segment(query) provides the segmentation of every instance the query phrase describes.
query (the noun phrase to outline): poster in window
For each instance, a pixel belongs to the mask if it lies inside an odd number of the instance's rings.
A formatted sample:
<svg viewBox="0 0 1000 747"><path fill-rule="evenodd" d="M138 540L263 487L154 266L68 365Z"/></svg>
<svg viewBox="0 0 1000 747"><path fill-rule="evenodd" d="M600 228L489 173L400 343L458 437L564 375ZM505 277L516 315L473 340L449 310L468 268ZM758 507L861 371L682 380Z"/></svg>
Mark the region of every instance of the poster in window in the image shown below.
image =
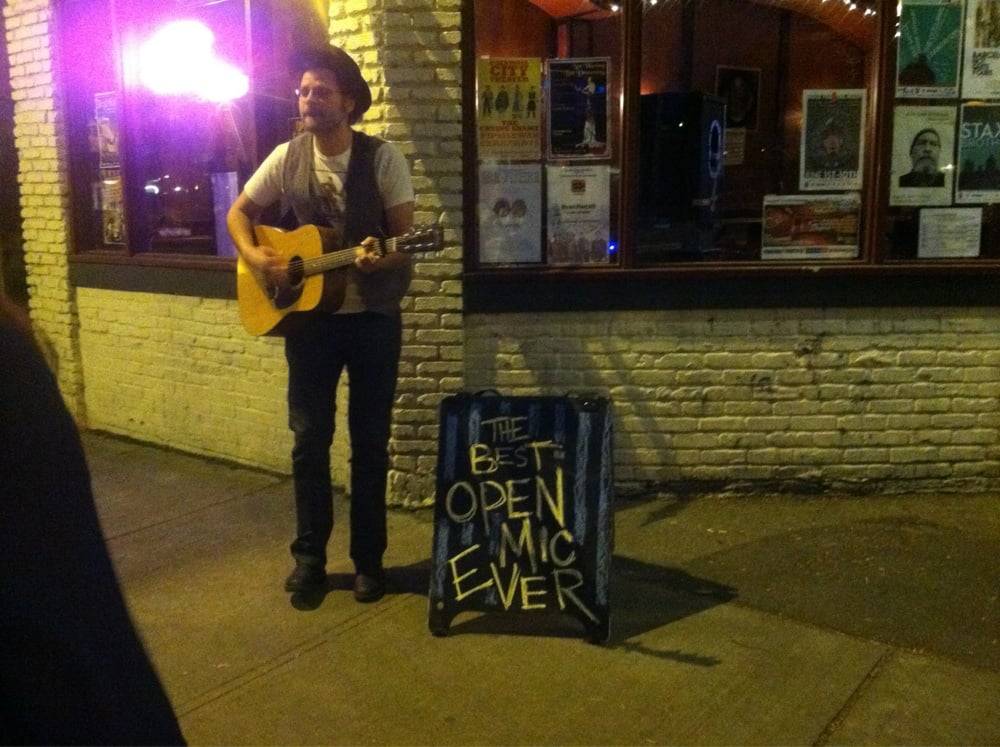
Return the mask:
<svg viewBox="0 0 1000 747"><path fill-rule="evenodd" d="M955 123L957 118L957 108L950 106L897 106L894 111L893 149L890 188L890 205L901 206L951 205L952 190Z"/></svg>
<svg viewBox="0 0 1000 747"><path fill-rule="evenodd" d="M803 122L801 138L800 177L800 191L860 190L862 185L862 167L864 155L864 142L863 127L865 119L866 90L862 89L842 89L838 90L804 90L803 95Z"/></svg>
<svg viewBox="0 0 1000 747"><path fill-rule="evenodd" d="M548 152L552 158L578 159L600 159L610 157L611 151L608 124L610 57L547 60L548 102Z"/></svg>
<svg viewBox="0 0 1000 747"><path fill-rule="evenodd" d="M479 158L485 160L538 160L541 156L540 102L541 98L541 58L516 58L482 57L477 60L477 113Z"/></svg>
<svg viewBox="0 0 1000 747"><path fill-rule="evenodd" d="M610 260L610 166L593 164L576 166L547 166L547 192L548 202L547 217L548 235L547 239L548 265L608 264Z"/></svg>
<svg viewBox="0 0 1000 747"><path fill-rule="evenodd" d="M982 207L976 208L960 208L926 209L920 211L918 257L925 258L979 257L982 228Z"/></svg>
<svg viewBox="0 0 1000 747"><path fill-rule="evenodd" d="M122 181L119 172L114 170L102 171L99 189L100 201L100 210L103 244L108 245L123 245L125 241L125 230L124 207Z"/></svg>
<svg viewBox="0 0 1000 747"><path fill-rule="evenodd" d="M1000 203L1000 104L982 104L971 103L962 105L959 138L956 203Z"/></svg>
<svg viewBox="0 0 1000 747"><path fill-rule="evenodd" d="M896 96L900 98L954 98L958 97L959 65L961 50L962 6L960 0L904 0L901 7L897 53L897 69Z"/></svg>
<svg viewBox="0 0 1000 747"><path fill-rule="evenodd" d="M716 66L716 94L726 102L726 128L756 131L758 122L758 110L761 74L760 69L738 67Z"/></svg>
<svg viewBox="0 0 1000 747"><path fill-rule="evenodd" d="M761 258L765 260L829 260L854 259L859 255L860 223L860 193L834 195L765 195L763 210L763 228Z"/></svg>
<svg viewBox="0 0 1000 747"><path fill-rule="evenodd" d="M1000 0L967 0L964 45L964 68L962 86L962 98L1000 98Z"/></svg>
<svg viewBox="0 0 1000 747"><path fill-rule="evenodd" d="M99 158L99 166L103 169L113 169L119 167L119 133L117 103L117 94L113 92L94 93L95 121Z"/></svg>
<svg viewBox="0 0 1000 747"><path fill-rule="evenodd" d="M536 263L541 261L541 182L542 172L540 164L518 165L482 164L479 170L479 261L480 265L499 264Z"/></svg>

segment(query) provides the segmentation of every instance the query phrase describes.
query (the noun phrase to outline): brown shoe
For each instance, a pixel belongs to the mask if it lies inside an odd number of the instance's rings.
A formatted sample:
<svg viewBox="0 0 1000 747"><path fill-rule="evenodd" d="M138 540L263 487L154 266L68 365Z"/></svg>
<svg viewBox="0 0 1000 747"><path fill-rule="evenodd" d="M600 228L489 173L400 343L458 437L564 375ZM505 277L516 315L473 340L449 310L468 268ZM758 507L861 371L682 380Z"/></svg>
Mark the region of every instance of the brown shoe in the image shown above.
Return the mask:
<svg viewBox="0 0 1000 747"><path fill-rule="evenodd" d="M376 601L382 598L385 593L385 578L383 570L379 570L373 573L357 573L355 577L353 590L356 601L364 603L368 603Z"/></svg>

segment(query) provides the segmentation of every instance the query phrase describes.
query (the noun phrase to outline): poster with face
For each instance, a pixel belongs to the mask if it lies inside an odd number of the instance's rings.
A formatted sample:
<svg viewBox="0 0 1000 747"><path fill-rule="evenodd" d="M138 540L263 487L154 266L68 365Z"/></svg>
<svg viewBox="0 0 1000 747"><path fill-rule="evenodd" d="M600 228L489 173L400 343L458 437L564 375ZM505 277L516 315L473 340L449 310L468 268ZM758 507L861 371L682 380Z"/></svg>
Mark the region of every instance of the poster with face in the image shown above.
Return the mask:
<svg viewBox="0 0 1000 747"><path fill-rule="evenodd" d="M890 206L919 206L950 205L952 197L954 138L957 108L945 106L897 106L894 113L893 150L890 189Z"/></svg>
<svg viewBox="0 0 1000 747"><path fill-rule="evenodd" d="M958 96L959 64L961 49L962 8L960 0L904 0L901 7L897 56L896 96L900 98L954 98Z"/></svg>
<svg viewBox="0 0 1000 747"><path fill-rule="evenodd" d="M1000 104L970 104L962 104L957 163L958 169L956 203L1000 203Z"/></svg>
<svg viewBox="0 0 1000 747"><path fill-rule="evenodd" d="M965 27L964 52L964 69L962 85L962 98L1000 98L1000 0L967 0Z"/></svg>
<svg viewBox="0 0 1000 747"><path fill-rule="evenodd" d="M540 164L514 165L482 164L479 171L479 265L541 262L541 245L541 182L542 172Z"/></svg>
<svg viewBox="0 0 1000 747"><path fill-rule="evenodd" d="M840 89L836 90L804 90L803 95L803 119L800 160L800 191L861 190L864 153L863 127L865 120L866 91L862 89Z"/></svg>
<svg viewBox="0 0 1000 747"><path fill-rule="evenodd" d="M102 92L94 94L95 116L95 122L100 169L119 168L119 161L117 92Z"/></svg>
<svg viewBox="0 0 1000 747"><path fill-rule="evenodd" d="M608 123L610 58L568 58L547 60L548 100L548 152L551 157L565 159L599 159L611 157L611 150Z"/></svg>
<svg viewBox="0 0 1000 747"><path fill-rule="evenodd" d="M760 88L761 70L754 68L720 66L716 67L716 94L726 102L726 130L737 128L752 131L756 131L758 124L758 108Z"/></svg>

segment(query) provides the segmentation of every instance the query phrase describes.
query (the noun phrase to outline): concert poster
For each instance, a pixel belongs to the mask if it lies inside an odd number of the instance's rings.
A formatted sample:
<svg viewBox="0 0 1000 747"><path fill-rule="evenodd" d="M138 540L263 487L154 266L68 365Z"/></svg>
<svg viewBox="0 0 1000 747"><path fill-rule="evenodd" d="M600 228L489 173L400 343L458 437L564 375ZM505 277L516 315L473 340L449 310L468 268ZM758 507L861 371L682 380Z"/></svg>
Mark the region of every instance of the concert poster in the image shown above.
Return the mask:
<svg viewBox="0 0 1000 747"><path fill-rule="evenodd" d="M896 96L900 98L956 98L958 94L961 49L962 5L961 0L903 0L900 15L897 65Z"/></svg>
<svg viewBox="0 0 1000 747"><path fill-rule="evenodd" d="M861 190L862 174L864 154L864 138L863 131L866 107L866 91L862 89L839 89L835 90L804 90L803 95L803 122L801 138L800 173L800 191Z"/></svg>
<svg viewBox="0 0 1000 747"><path fill-rule="evenodd" d="M548 226L547 257L549 265L606 264L610 262L609 244L610 238L610 167L596 164L575 166L547 166Z"/></svg>
<svg viewBox="0 0 1000 747"><path fill-rule="evenodd" d="M529 263L539 263L542 258L541 244L542 172L540 164L516 165L482 164L479 171L479 265Z"/></svg>
<svg viewBox="0 0 1000 747"><path fill-rule="evenodd" d="M763 209L763 229L761 255L762 260L829 260L852 259L858 257L860 242L860 193L837 195L765 195Z"/></svg>
<svg viewBox="0 0 1000 747"><path fill-rule="evenodd" d="M99 167L103 169L119 168L119 146L118 141L119 133L117 103L117 93L113 92L94 93L95 120L99 159Z"/></svg>
<svg viewBox="0 0 1000 747"><path fill-rule="evenodd" d="M741 129L747 131L756 131L758 126L758 110L760 90L761 70L756 68L716 66L716 94L726 102L726 130Z"/></svg>
<svg viewBox="0 0 1000 747"><path fill-rule="evenodd" d="M120 173L116 170L101 171L101 180L97 189L99 196L102 239L105 245L125 245L125 227L123 189Z"/></svg>
<svg viewBox="0 0 1000 747"><path fill-rule="evenodd" d="M968 99L985 98L1000 98L1000 0L967 0L964 45L964 68L962 86L962 97Z"/></svg>
<svg viewBox="0 0 1000 747"><path fill-rule="evenodd" d="M890 184L890 206L919 206L950 205L952 201L955 141L955 129L958 112L955 106L897 106L894 111L893 145Z"/></svg>
<svg viewBox="0 0 1000 747"><path fill-rule="evenodd" d="M961 110L957 164L958 168L956 198L957 203L1000 203L1000 104L987 104L969 103L962 105Z"/></svg>
<svg viewBox="0 0 1000 747"><path fill-rule="evenodd" d="M548 152L550 157L562 159L603 159L611 156L609 124L609 89L611 66L610 58L547 59L546 65L548 92Z"/></svg>
<svg viewBox="0 0 1000 747"><path fill-rule="evenodd" d="M485 160L538 160L541 156L541 58L518 58L480 57L477 62L477 118L479 158Z"/></svg>

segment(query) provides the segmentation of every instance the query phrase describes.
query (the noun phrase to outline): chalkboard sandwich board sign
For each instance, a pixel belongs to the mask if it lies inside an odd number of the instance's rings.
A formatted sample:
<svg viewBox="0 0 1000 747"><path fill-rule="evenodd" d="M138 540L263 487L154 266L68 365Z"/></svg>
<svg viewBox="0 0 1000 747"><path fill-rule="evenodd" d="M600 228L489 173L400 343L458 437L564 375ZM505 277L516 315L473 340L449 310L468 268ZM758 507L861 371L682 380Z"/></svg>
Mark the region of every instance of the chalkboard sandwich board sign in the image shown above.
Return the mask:
<svg viewBox="0 0 1000 747"><path fill-rule="evenodd" d="M507 613L558 612L578 618L592 642L606 642L610 636L609 581L613 536L612 421L608 399L577 397L522 397L467 393L446 397L441 403L429 618L430 631L445 636L454 617L464 611Z"/></svg>

